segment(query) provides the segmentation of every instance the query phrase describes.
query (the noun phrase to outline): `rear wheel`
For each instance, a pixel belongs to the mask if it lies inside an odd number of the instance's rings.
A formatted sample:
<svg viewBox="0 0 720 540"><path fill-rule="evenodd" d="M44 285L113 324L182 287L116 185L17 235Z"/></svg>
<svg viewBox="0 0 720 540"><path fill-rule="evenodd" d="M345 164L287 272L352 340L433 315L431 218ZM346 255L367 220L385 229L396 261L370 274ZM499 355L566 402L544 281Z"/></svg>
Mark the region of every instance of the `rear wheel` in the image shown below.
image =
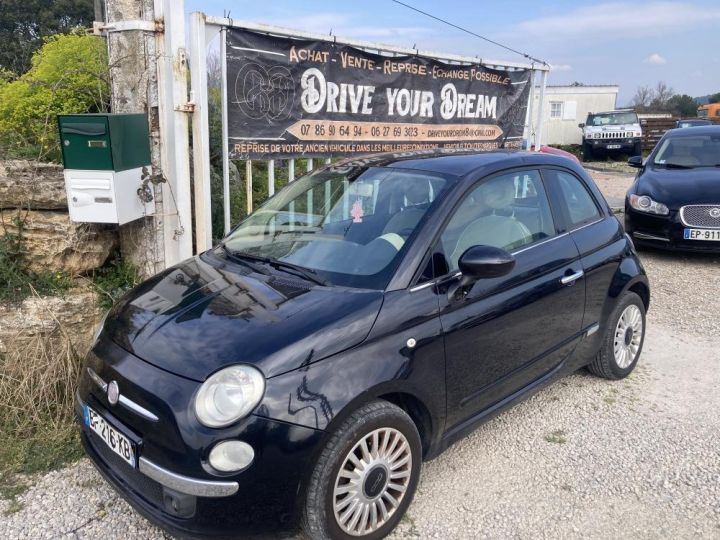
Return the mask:
<svg viewBox="0 0 720 540"><path fill-rule="evenodd" d="M606 379L617 380L628 376L634 369L640 356L644 341L646 324L644 304L639 296L631 291L623 296L609 318L608 328L600 350L595 359L588 367L590 372Z"/></svg>
<svg viewBox="0 0 720 540"><path fill-rule="evenodd" d="M402 409L386 401L374 401L357 410L335 431L320 455L309 483L303 513L303 527L306 535L315 540L362 538L360 539L380 539L390 533L400 520L410 504L417 486L421 467L422 453L420 437L414 422Z"/></svg>

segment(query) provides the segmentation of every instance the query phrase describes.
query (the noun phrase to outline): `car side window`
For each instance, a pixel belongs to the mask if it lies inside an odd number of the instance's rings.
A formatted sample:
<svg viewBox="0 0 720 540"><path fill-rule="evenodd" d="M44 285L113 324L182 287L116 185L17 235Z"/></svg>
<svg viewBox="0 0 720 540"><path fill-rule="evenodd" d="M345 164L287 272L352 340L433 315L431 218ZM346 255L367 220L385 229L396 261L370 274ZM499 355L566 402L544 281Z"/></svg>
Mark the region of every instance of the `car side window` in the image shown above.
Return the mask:
<svg viewBox="0 0 720 540"><path fill-rule="evenodd" d="M592 196L583 182L573 174L555 169L549 169L543 173L549 177L554 179L558 189L558 194L565 207L567 217L569 221L568 225L570 229L598 220L601 216L600 212Z"/></svg>
<svg viewBox="0 0 720 540"><path fill-rule="evenodd" d="M438 276L458 270L458 261L463 253L469 248L476 245L487 245L511 251L519 249L548 238L556 234L548 199L539 172L534 170L507 173L484 180L476 187L468 193L447 224L435 249L433 257L434 274Z"/></svg>

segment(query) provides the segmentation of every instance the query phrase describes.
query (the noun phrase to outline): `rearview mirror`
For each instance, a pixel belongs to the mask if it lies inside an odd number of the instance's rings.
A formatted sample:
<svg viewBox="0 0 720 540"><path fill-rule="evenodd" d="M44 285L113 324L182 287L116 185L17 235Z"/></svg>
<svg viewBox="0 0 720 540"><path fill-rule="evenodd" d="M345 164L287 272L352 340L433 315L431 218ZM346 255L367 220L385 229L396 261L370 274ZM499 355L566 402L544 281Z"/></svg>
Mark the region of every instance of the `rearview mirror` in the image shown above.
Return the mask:
<svg viewBox="0 0 720 540"><path fill-rule="evenodd" d="M483 245L477 245L469 248L462 254L458 262L459 269L462 274L460 281L455 287L451 287L448 293L448 298L453 298L458 291L462 291L479 279L484 279L500 277L508 274L514 267L516 262L513 256L508 252L502 249L491 246Z"/></svg>
<svg viewBox="0 0 720 540"><path fill-rule="evenodd" d="M634 168L642 168L643 164L643 160L642 156L633 156L628 159L628 165Z"/></svg>

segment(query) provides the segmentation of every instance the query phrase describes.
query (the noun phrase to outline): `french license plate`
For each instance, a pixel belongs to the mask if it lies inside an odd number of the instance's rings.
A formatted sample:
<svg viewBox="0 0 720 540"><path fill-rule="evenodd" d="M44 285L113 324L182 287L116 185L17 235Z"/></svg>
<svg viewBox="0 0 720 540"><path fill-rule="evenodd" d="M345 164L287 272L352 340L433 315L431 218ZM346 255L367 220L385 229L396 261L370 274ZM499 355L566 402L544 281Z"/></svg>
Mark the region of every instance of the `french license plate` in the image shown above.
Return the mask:
<svg viewBox="0 0 720 540"><path fill-rule="evenodd" d="M84 423L101 438L106 445L132 467L135 467L135 451L134 446L127 437L123 435L116 429L96 411L83 402L83 409Z"/></svg>
<svg viewBox="0 0 720 540"><path fill-rule="evenodd" d="M720 241L720 229L693 229L685 228L684 231L684 239L689 240L714 241Z"/></svg>
<svg viewBox="0 0 720 540"><path fill-rule="evenodd" d="M608 146L607 144L607 149L611 150L616 149L620 149L621 147L621 145L619 144L609 144Z"/></svg>

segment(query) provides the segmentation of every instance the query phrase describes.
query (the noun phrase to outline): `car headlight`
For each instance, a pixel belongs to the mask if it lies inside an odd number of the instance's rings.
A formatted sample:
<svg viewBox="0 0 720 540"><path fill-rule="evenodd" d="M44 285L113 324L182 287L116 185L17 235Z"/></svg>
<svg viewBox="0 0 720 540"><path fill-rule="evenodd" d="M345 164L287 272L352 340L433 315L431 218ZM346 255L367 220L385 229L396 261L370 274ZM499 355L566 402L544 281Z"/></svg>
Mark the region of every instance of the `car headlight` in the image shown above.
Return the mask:
<svg viewBox="0 0 720 540"><path fill-rule="evenodd" d="M246 416L258 405L262 398L265 390L265 379L262 373L256 368L246 365L235 365L221 370L209 377L201 386L195 398L194 409L199 422L207 427L218 428L227 426Z"/></svg>
<svg viewBox="0 0 720 540"><path fill-rule="evenodd" d="M653 200L653 199L646 195L640 196L632 194L629 198L630 206L636 210L647 213L659 215L669 215L669 208L664 204Z"/></svg>
<svg viewBox="0 0 720 540"><path fill-rule="evenodd" d="M586 136L587 139L591 139L594 138L594 133L587 133Z"/></svg>
<svg viewBox="0 0 720 540"><path fill-rule="evenodd" d="M636 131L634 132L633 133L633 137L640 137L642 136L642 132L640 131Z"/></svg>

